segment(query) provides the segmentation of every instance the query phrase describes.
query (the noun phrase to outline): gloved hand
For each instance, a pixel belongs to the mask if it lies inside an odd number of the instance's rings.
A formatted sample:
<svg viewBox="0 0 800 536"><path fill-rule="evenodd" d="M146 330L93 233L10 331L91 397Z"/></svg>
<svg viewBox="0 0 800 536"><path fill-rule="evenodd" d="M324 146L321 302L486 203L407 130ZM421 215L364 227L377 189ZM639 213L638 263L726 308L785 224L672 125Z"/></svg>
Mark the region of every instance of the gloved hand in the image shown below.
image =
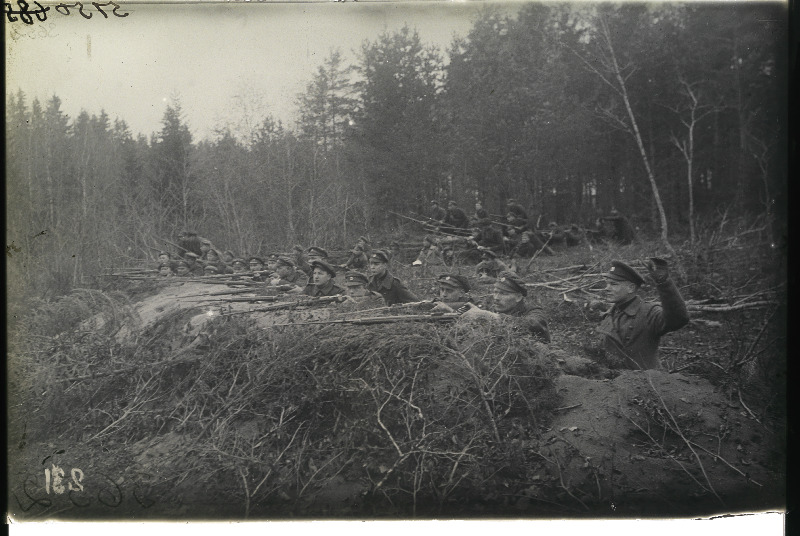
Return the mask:
<svg viewBox="0 0 800 536"><path fill-rule="evenodd" d="M442 302L437 302L431 310L433 312L442 312L449 313L454 312L453 308Z"/></svg>
<svg viewBox="0 0 800 536"><path fill-rule="evenodd" d="M669 279L669 273L667 260L655 257L651 257L645 265L648 271L650 276L656 284L661 284Z"/></svg>
<svg viewBox="0 0 800 536"><path fill-rule="evenodd" d="M483 310L471 303L467 303L458 309L462 319L468 320L491 319L496 317L496 314L488 311ZM466 308L464 312L461 311Z"/></svg>

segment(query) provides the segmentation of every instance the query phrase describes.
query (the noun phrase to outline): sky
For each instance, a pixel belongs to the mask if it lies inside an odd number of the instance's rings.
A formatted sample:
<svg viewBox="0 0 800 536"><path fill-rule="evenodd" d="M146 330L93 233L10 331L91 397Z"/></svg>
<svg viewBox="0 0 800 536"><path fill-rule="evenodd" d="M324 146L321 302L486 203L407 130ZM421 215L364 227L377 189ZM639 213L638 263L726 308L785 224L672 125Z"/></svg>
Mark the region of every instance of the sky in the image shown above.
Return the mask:
<svg viewBox="0 0 800 536"><path fill-rule="evenodd" d="M444 53L455 35L465 36L485 3L431 2L342 3L176 4L128 4L120 2L129 17L104 19L97 14L86 20L73 10L68 17L51 10L45 22L31 25L6 23L6 92L22 90L30 101L37 96L42 103L55 94L62 100L62 110L74 119L81 110L98 115L103 108L111 118L125 119L133 133L147 135L159 131L166 106L177 97L195 140L210 138L219 126L253 124L270 114L290 125L296 116L296 98L334 47L340 48L348 64L355 61L357 48L366 40L374 41L381 32L399 30L404 24L417 29L423 42L437 46ZM506 12L516 12L521 3L493 4Z"/></svg>

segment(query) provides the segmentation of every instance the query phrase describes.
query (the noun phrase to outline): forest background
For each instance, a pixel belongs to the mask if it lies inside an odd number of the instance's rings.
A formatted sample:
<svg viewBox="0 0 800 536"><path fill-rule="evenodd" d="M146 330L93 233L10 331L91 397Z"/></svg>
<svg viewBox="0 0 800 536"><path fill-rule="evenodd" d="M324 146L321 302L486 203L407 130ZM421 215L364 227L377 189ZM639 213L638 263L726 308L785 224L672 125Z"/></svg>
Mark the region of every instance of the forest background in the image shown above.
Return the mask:
<svg viewBox="0 0 800 536"><path fill-rule="evenodd" d="M224 128L208 139L194 140L177 99L167 105L159 132L134 137L124 119L82 112L73 119L62 111L59 97L29 101L22 90L8 90L6 115L7 255L10 299L58 296L119 267L145 264L181 230L190 229L241 255L289 250L294 243L344 249L361 233L376 239L397 232L403 221L391 213L426 215L430 199L455 200L469 212L478 199L493 213L502 215L506 198L514 197L545 222L590 224L613 207L628 215L642 234L660 234L662 240L694 240L698 230L725 216L764 222L776 243L786 234L786 65L786 7L782 4L736 4L728 5L639 5L529 4L512 17L487 7L464 38L455 38L446 51L425 44L413 28L387 32L363 44L354 63L348 64L340 50L332 50L297 99L299 113L296 123L288 126L270 116L252 118L248 134Z"/></svg>

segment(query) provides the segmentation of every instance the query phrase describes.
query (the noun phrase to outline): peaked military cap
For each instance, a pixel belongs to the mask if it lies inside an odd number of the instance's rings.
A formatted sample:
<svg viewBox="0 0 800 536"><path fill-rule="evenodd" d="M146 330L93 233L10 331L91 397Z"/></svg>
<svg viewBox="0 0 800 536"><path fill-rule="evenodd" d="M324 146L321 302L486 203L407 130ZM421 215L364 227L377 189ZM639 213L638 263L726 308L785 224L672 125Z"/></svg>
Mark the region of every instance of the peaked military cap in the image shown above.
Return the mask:
<svg viewBox="0 0 800 536"><path fill-rule="evenodd" d="M465 276L453 274L442 274L437 278L437 282L441 285L448 286L454 288L459 288L468 293L471 289L468 279Z"/></svg>
<svg viewBox="0 0 800 536"><path fill-rule="evenodd" d="M318 255L322 257L327 258L328 256L328 252L324 249L320 247L314 246L312 246L308 248L308 254L316 253Z"/></svg>
<svg viewBox="0 0 800 536"><path fill-rule="evenodd" d="M503 271L498 276L495 283L495 287L502 292L508 292L521 294L523 296L527 296L528 292L523 281L519 279L517 275L511 272Z"/></svg>
<svg viewBox="0 0 800 536"><path fill-rule="evenodd" d="M336 273L335 269L329 264L323 261L319 260L315 260L310 263L311 268L319 268L325 271L331 275L331 277L335 277Z"/></svg>
<svg viewBox="0 0 800 536"><path fill-rule="evenodd" d="M255 256L248 258L248 264L254 262L252 261L256 261L259 263L263 265L264 264L264 260L261 257Z"/></svg>
<svg viewBox="0 0 800 536"><path fill-rule="evenodd" d="M628 265L620 261L615 260L611 263L612 265L606 275L608 279L620 281L628 281L633 283L638 286L640 286L644 283L644 279L639 275L637 271Z"/></svg>
<svg viewBox="0 0 800 536"><path fill-rule="evenodd" d="M209 264L204 267L204 271L209 272L218 273L219 271L217 267L213 265Z"/></svg>
<svg viewBox="0 0 800 536"><path fill-rule="evenodd" d="M209 239L205 238L201 238L200 240L201 244L212 245L212 243Z"/></svg>
<svg viewBox="0 0 800 536"><path fill-rule="evenodd" d="M277 265L284 265L288 266L292 268L295 268L296 266L295 262L290 258L285 256L279 256L275 261Z"/></svg>
<svg viewBox="0 0 800 536"><path fill-rule="evenodd" d="M189 258L194 260L198 260L199 258L200 257L196 254L192 252L187 252L184 254L184 258Z"/></svg>
<svg viewBox="0 0 800 536"><path fill-rule="evenodd" d="M171 254L169 252L165 251L159 251L158 256L165 255L169 257L171 257Z"/></svg>
<svg viewBox="0 0 800 536"><path fill-rule="evenodd" d="M246 265L246 263L244 259L238 258L236 258L231 261L232 266L233 265L238 264Z"/></svg>
<svg viewBox="0 0 800 536"><path fill-rule="evenodd" d="M390 258L388 253L383 250L374 250L370 256L370 260L377 260L383 263L388 263Z"/></svg>
<svg viewBox="0 0 800 536"><path fill-rule="evenodd" d="M188 268L189 267L187 262L183 260L177 260L175 264L175 268L176 268L181 265L182 265Z"/></svg>
<svg viewBox="0 0 800 536"><path fill-rule="evenodd" d="M509 198L507 201L507 205L510 204L514 203L517 201L513 198Z"/></svg>
<svg viewBox="0 0 800 536"><path fill-rule="evenodd" d="M164 263L159 264L158 269L159 270L162 268L166 267L172 269L172 265L170 263L166 262Z"/></svg>
<svg viewBox="0 0 800 536"><path fill-rule="evenodd" d="M368 279L366 275L356 271L348 271L345 275L345 281L346 285L350 286L365 285L368 283Z"/></svg>

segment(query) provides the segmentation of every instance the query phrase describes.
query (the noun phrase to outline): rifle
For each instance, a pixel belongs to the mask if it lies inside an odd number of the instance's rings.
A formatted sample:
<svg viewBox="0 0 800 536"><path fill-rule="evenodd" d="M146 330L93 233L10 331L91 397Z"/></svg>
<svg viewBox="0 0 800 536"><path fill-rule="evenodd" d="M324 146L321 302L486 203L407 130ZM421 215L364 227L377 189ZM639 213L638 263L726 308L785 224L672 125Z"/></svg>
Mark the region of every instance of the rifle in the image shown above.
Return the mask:
<svg viewBox="0 0 800 536"><path fill-rule="evenodd" d="M429 314L401 315L368 317L304 322L273 324L269 327L317 325L343 324L367 325L400 322L423 321L456 321L461 315L458 313L431 313Z"/></svg>
<svg viewBox="0 0 800 536"><path fill-rule="evenodd" d="M226 298L224 297L204 299L194 300L188 300L191 301L217 301L231 303L235 303L242 302L246 303L265 302L275 302L286 297L283 296L273 295L260 295L256 296L234 296ZM242 293L253 292L249 289L242 289L242 291L236 293ZM232 294L234 293L228 292L216 293L223 296ZM204 296L202 295L192 295L195 296Z"/></svg>
<svg viewBox="0 0 800 536"><path fill-rule="evenodd" d="M339 295L336 296L309 298L305 300L298 300L294 301L277 303L273 305L267 306L246 311L233 311L226 313L221 313L222 316L230 316L240 314L246 314L256 312L266 312L292 308L325 304L340 301L343 297Z"/></svg>
<svg viewBox="0 0 800 536"><path fill-rule="evenodd" d="M173 246L185 252L189 252L189 250L170 241L162 239L161 241L165 243Z"/></svg>
<svg viewBox="0 0 800 536"><path fill-rule="evenodd" d="M106 277L117 277L136 276L140 276L146 274L153 274L158 273L158 270L150 269L133 269L127 270L121 272L117 272L108 274L101 274L101 276Z"/></svg>
<svg viewBox="0 0 800 536"><path fill-rule="evenodd" d="M450 225L439 222L434 224L391 211L387 211L387 212L420 224L427 230L433 232L449 236L463 236L457 233L458 231L465 232L468 230L458 228ZM453 231L452 233L441 229L443 227Z"/></svg>
<svg viewBox="0 0 800 536"><path fill-rule="evenodd" d="M176 296L181 299L186 298L198 297L215 296L221 296L241 294L252 292L252 290L248 288L243 289L233 289L216 292L207 293L199 294L195 294Z"/></svg>
<svg viewBox="0 0 800 536"><path fill-rule="evenodd" d="M425 217L428 221L428 223L419 222L429 227L433 227L440 232L454 236L466 236L471 233L471 229L459 227L436 220L420 215L420 217ZM441 227L447 229L447 231L441 231ZM417 214L412 211L411 214ZM429 223L434 222L436 223Z"/></svg>
<svg viewBox="0 0 800 536"><path fill-rule="evenodd" d="M525 267L525 271L527 272L533 262L538 256L542 251L548 250L549 253L552 254L552 250L547 246L553 236L549 236L540 249L536 251L529 261L527 263Z"/></svg>

